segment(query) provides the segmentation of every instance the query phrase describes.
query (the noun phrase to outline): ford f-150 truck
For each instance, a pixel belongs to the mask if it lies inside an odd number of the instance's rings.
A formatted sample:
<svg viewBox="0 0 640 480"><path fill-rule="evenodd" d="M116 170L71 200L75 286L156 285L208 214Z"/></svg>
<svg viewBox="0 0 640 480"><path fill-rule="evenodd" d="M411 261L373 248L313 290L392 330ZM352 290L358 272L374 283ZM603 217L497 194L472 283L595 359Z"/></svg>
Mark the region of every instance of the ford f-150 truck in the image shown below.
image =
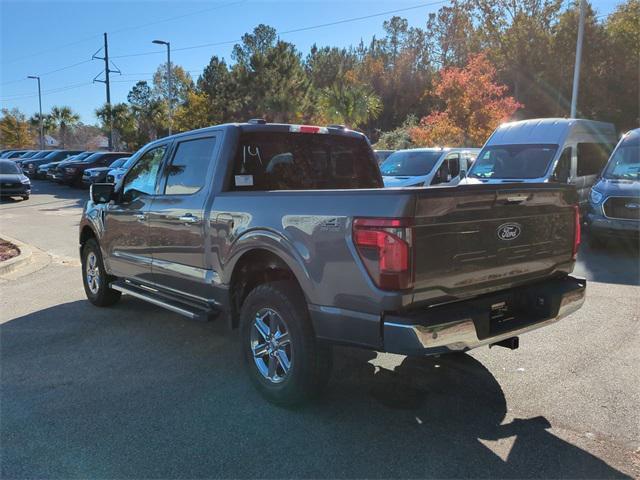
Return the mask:
<svg viewBox="0 0 640 480"><path fill-rule="evenodd" d="M239 328L243 355L249 375L267 399L280 404L293 404L309 398L328 381L332 343L409 355L426 355L465 351L485 344L516 348L519 334L553 323L578 309L584 301L586 282L571 275L580 239L576 189L568 185L527 183L426 188L384 189L376 159L366 136L339 126L322 127L254 122L216 126L156 140L137 152L125 176L115 184L94 184L80 224L79 237L84 287L89 301L98 306L112 305L125 293L188 317L202 319L224 312L231 328Z"/></svg>

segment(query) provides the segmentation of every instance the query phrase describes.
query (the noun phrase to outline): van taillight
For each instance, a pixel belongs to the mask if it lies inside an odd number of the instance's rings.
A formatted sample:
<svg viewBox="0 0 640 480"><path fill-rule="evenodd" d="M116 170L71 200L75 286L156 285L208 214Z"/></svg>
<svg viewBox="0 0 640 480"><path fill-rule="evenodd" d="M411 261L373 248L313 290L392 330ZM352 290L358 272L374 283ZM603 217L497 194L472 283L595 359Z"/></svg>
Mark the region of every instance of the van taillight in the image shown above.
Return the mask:
<svg viewBox="0 0 640 480"><path fill-rule="evenodd" d="M353 239L358 253L374 283L380 288L386 290L401 290L411 288L413 284L412 238L413 232L410 219L366 218L355 218L353 224Z"/></svg>
<svg viewBox="0 0 640 480"><path fill-rule="evenodd" d="M579 247L581 240L581 234L580 213L579 206L574 206L574 241L573 245L572 256L573 260L576 260Z"/></svg>

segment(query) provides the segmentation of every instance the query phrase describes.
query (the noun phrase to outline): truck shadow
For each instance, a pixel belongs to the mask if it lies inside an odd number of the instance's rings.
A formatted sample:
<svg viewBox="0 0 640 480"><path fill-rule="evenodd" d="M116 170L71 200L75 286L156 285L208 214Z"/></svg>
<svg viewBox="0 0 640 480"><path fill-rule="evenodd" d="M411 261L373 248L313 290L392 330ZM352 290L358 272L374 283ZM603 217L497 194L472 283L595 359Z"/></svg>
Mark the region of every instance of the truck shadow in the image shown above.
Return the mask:
<svg viewBox="0 0 640 480"><path fill-rule="evenodd" d="M630 285L640 285L640 244L631 240L611 240L596 249L589 245L589 233L585 232L584 238L580 246L575 273L597 282Z"/></svg>
<svg viewBox="0 0 640 480"><path fill-rule="evenodd" d="M223 321L196 324L133 299L125 297L116 307L98 310L85 301L69 302L10 320L2 325L0 435L3 447L2 478L58 477L159 478L265 477L276 478L518 477L629 478L598 458L549 432L549 422L543 417L520 419L509 417L505 395L492 373L470 355L443 356L439 358L409 358L336 347L334 373L325 395L309 406L286 410L267 403L254 391L242 369L237 333L227 331Z"/></svg>

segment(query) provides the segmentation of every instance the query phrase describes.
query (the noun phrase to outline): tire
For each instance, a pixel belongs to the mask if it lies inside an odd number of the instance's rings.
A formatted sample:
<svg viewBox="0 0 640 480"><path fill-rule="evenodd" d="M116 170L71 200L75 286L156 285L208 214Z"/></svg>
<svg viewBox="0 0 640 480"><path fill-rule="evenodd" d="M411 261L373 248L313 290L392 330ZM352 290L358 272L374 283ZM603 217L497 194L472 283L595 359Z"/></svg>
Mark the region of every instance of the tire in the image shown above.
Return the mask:
<svg viewBox="0 0 640 480"><path fill-rule="evenodd" d="M24 200L28 200L30 197L30 195L23 195L22 198Z"/></svg>
<svg viewBox="0 0 640 480"><path fill-rule="evenodd" d="M240 316L241 349L246 369L252 381L263 396L273 403L282 406L293 406L310 400L322 392L329 379L332 365L332 347L317 341L313 330L304 298L296 282L286 281L261 284L249 293L242 306ZM254 357L254 350L259 348L262 352ZM258 327L260 319L262 327ZM288 337L282 334L288 333Z"/></svg>
<svg viewBox="0 0 640 480"><path fill-rule="evenodd" d="M121 292L109 288L109 283L115 279L106 274L99 246L97 242L93 239L89 239L85 244L82 250L82 274L84 290L89 301L93 304L100 307L106 307L114 304L121 298Z"/></svg>

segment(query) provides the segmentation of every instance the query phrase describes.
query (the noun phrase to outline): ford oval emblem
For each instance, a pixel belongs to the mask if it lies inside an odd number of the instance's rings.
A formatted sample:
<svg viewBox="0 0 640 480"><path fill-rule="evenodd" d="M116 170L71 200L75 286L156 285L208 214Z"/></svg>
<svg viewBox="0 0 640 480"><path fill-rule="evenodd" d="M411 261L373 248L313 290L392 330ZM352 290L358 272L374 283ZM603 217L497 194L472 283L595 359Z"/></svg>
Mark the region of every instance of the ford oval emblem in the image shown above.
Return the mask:
<svg viewBox="0 0 640 480"><path fill-rule="evenodd" d="M521 231L521 226L516 223L507 223L500 225L497 229L497 235L500 240L508 241L516 239L520 235Z"/></svg>

